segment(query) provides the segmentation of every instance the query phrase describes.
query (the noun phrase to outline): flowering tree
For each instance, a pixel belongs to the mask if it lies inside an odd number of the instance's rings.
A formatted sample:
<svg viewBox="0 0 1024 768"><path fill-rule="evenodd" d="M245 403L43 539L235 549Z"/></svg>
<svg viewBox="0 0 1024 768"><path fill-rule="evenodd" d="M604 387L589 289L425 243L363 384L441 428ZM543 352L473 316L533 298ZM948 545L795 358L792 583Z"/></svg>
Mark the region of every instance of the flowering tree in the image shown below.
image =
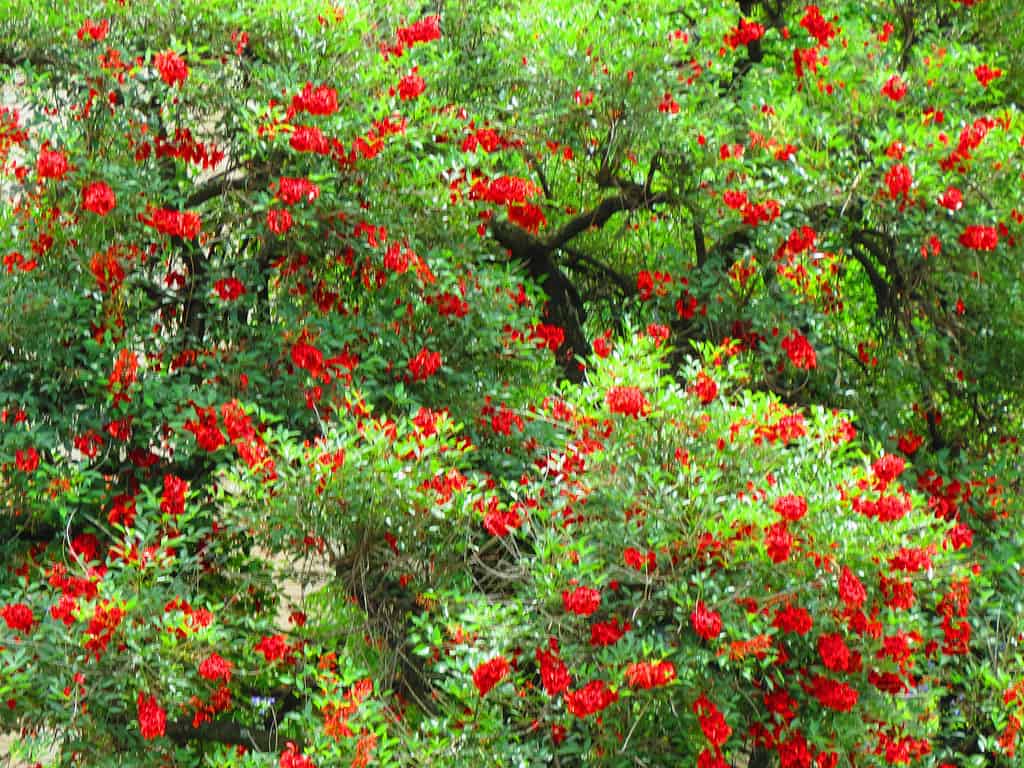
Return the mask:
<svg viewBox="0 0 1024 768"><path fill-rule="evenodd" d="M1012 765L1024 710L1019 529L1022 323L1020 289L1021 17L1009 0L706 4L517 2L287 3L76 1L57 11L12 1L0 21L2 217L0 232L0 724L17 759L69 764L258 766L499 765Z"/></svg>

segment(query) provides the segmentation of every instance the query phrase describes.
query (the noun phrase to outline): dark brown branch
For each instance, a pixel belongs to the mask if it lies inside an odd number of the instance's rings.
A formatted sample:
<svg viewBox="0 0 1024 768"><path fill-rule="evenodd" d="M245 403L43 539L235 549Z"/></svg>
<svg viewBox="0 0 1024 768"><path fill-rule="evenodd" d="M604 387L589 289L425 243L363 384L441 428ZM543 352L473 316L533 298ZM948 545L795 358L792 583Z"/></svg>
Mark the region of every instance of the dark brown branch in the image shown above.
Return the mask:
<svg viewBox="0 0 1024 768"><path fill-rule="evenodd" d="M269 753L279 751L281 747L277 730L272 730L246 726L229 719L219 718L212 721L202 723L198 728L193 728L191 720L181 719L166 723L166 736L176 744L183 745L196 741L236 745L240 745ZM295 743L297 748L301 749L302 745L299 740L290 738Z"/></svg>
<svg viewBox="0 0 1024 768"><path fill-rule="evenodd" d="M565 246L559 249L571 258L567 266L573 268L580 264L586 264L610 278L624 295L629 296L636 294L636 286L622 274L596 259L578 250Z"/></svg>

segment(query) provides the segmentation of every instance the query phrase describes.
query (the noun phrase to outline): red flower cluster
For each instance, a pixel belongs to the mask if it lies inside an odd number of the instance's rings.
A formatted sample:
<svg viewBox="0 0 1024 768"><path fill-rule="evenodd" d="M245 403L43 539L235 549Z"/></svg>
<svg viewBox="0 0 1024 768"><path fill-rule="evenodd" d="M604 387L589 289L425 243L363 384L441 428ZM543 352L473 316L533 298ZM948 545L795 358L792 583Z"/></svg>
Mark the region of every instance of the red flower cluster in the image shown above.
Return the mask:
<svg viewBox="0 0 1024 768"><path fill-rule="evenodd" d="M21 472L28 474L35 472L39 465L40 459L38 452L34 447L31 446L26 449L20 449L15 451L15 466Z"/></svg>
<svg viewBox="0 0 1024 768"><path fill-rule="evenodd" d="M714 401L718 393L718 385L713 379L702 371L700 371L695 380L687 390L694 394L703 405L707 405Z"/></svg>
<svg viewBox="0 0 1024 768"><path fill-rule="evenodd" d="M312 203L318 198L320 191L319 186L305 178L280 177L276 197L286 205L292 205L302 202Z"/></svg>
<svg viewBox="0 0 1024 768"><path fill-rule="evenodd" d="M596 622L591 625L591 630L590 645L593 647L607 647L615 644L632 628L631 624L627 622L620 626L617 617L613 617L609 622Z"/></svg>
<svg viewBox="0 0 1024 768"><path fill-rule="evenodd" d="M206 409L193 405L199 421L191 420L187 421L183 424L184 429L193 433L199 447L206 451L213 452L226 444L226 439L217 426L216 414L213 407Z"/></svg>
<svg viewBox="0 0 1024 768"><path fill-rule="evenodd" d="M789 335L782 340L781 345L794 367L807 370L816 368L817 362L815 351L806 338L796 329L792 329Z"/></svg>
<svg viewBox="0 0 1024 768"><path fill-rule="evenodd" d="M881 89L881 93L892 100L897 102L903 99L907 92L907 86L898 75L892 75L886 82Z"/></svg>
<svg viewBox="0 0 1024 768"><path fill-rule="evenodd" d="M175 51L168 51L154 54L153 61L154 65L158 70L163 81L170 86L179 85L185 82L189 74L189 69L184 60Z"/></svg>
<svg viewBox="0 0 1024 768"><path fill-rule="evenodd" d="M267 662L271 662L286 658L289 649L283 635L278 634L273 636L264 636L254 647L254 651L263 654Z"/></svg>
<svg viewBox="0 0 1024 768"><path fill-rule="evenodd" d="M425 91L425 80L417 74L416 68L411 72L400 80L397 89L397 94L402 101L411 100L415 99Z"/></svg>
<svg viewBox="0 0 1024 768"><path fill-rule="evenodd" d="M21 603L5 605L0 611L0 615L6 623L9 629L27 634L31 631L34 621L34 616L32 610L28 605Z"/></svg>
<svg viewBox="0 0 1024 768"><path fill-rule="evenodd" d="M987 226L971 225L966 228L959 238L959 241L964 247L975 250L983 250L988 251L995 250L998 244L998 233L995 227Z"/></svg>
<svg viewBox="0 0 1024 768"><path fill-rule="evenodd" d="M701 729L710 744L717 749L724 745L732 734L732 729L727 723L721 712L703 693L693 704L692 709L699 721Z"/></svg>
<svg viewBox="0 0 1024 768"><path fill-rule="evenodd" d="M629 664L625 671L625 677L628 684L633 688L648 689L665 686L677 677L677 673L674 664L668 660L657 662L642 662Z"/></svg>
<svg viewBox="0 0 1024 768"><path fill-rule="evenodd" d="M292 97L291 108L293 112L305 112L315 115L331 115L338 111L338 99L336 90L326 85L322 84L314 88L311 82L307 82L302 91Z"/></svg>
<svg viewBox="0 0 1024 768"><path fill-rule="evenodd" d="M480 697L484 696L509 674L510 670L509 662L504 657L498 656L477 666L473 673L473 682L478 690Z"/></svg>
<svg viewBox="0 0 1024 768"><path fill-rule="evenodd" d="M801 635L807 634L813 626L813 620L809 612L805 609L790 605L778 609L771 625L783 632Z"/></svg>
<svg viewBox="0 0 1024 768"><path fill-rule="evenodd" d="M82 189L82 207L100 216L105 216L116 207L116 197L112 188L104 182L98 181L89 184Z"/></svg>
<svg viewBox="0 0 1024 768"><path fill-rule="evenodd" d="M715 611L709 609L703 601L698 600L695 605L694 611L690 614L690 622L696 634L705 640L711 641L717 638L722 629L722 621L720 615Z"/></svg>
<svg viewBox="0 0 1024 768"><path fill-rule="evenodd" d="M282 235L288 232L293 224L293 219L291 214L288 210L282 209L272 209L267 211L267 216L266 220L268 229L275 234Z"/></svg>
<svg viewBox="0 0 1024 768"><path fill-rule="evenodd" d="M159 232L174 237L179 237L185 239L193 239L197 237L201 228L201 220L199 214L192 212L188 212L166 209L150 209L148 216L140 214L139 219L142 223L155 229Z"/></svg>
<svg viewBox="0 0 1024 768"><path fill-rule="evenodd" d="M330 145L327 139L319 128L299 125L294 128L289 141L291 148L298 152L308 152L325 155L330 153Z"/></svg>
<svg viewBox="0 0 1024 768"><path fill-rule="evenodd" d="M859 579L848 567L844 566L841 571L838 583L838 589L840 598L846 605L848 609L856 609L863 605L867 597L865 588Z"/></svg>
<svg viewBox="0 0 1024 768"><path fill-rule="evenodd" d="M428 379L438 371L442 365L442 360L441 355L437 352L433 352L424 347L412 358L408 362L408 368L413 377L413 381L422 381Z"/></svg>
<svg viewBox="0 0 1024 768"><path fill-rule="evenodd" d="M166 721L166 711L161 708L153 695L146 696L140 691L137 698L137 715L142 738L148 740L160 737L165 735Z"/></svg>
<svg viewBox="0 0 1024 768"><path fill-rule="evenodd" d="M411 48L418 43L430 42L441 38L440 23L440 16L432 15L423 18L408 27L401 27L396 30L396 35L400 43L406 47Z"/></svg>
<svg viewBox="0 0 1024 768"><path fill-rule="evenodd" d="M37 175L40 179L45 178L49 178L60 180L69 170L69 164L67 158L60 152L50 150L45 144L39 154L36 167Z"/></svg>
<svg viewBox="0 0 1024 768"><path fill-rule="evenodd" d="M98 42L105 39L109 31L110 24L108 19L102 19L99 23L86 19L76 33L77 39L82 42L87 35L93 41Z"/></svg>
<svg viewBox="0 0 1024 768"><path fill-rule="evenodd" d="M183 513L185 508L185 498L188 488L188 482L172 474L166 474L164 478L164 488L160 508L163 513L172 517L176 517Z"/></svg>
<svg viewBox="0 0 1024 768"><path fill-rule="evenodd" d="M787 521L783 520L775 523L768 527L765 532L765 541L767 554L774 564L779 564L788 560L793 544L793 538L788 529Z"/></svg>
<svg viewBox="0 0 1024 768"><path fill-rule="evenodd" d="M576 588L573 592L563 591L562 596L564 609L568 612L574 613L583 616L590 616L598 609L601 603L601 595L599 590L581 586Z"/></svg>
<svg viewBox="0 0 1024 768"><path fill-rule="evenodd" d="M1000 78L1004 74L1002 70L998 68L992 68L985 64L981 64L974 68L974 72L975 76L981 85L985 88L994 80Z"/></svg>
<svg viewBox="0 0 1024 768"><path fill-rule="evenodd" d="M808 5L805 9L805 13L799 24L806 29L809 34L816 39L820 46L828 47L832 38L837 34L837 30L835 26L830 23L825 19L816 5Z"/></svg>
<svg viewBox="0 0 1024 768"><path fill-rule="evenodd" d="M212 681L222 680L229 683L233 669L233 664L216 653L212 653L199 665L199 674L205 679Z"/></svg>
<svg viewBox="0 0 1024 768"><path fill-rule="evenodd" d="M243 283L236 278L231 277L218 280L214 284L214 291L222 300L231 302L236 300L241 296L246 294L246 289Z"/></svg>
<svg viewBox="0 0 1024 768"><path fill-rule="evenodd" d="M901 197L906 200L912 186L913 180L910 170L905 164L894 164L887 172L885 178L885 182L888 188L890 198L894 200Z"/></svg>
<svg viewBox="0 0 1024 768"><path fill-rule="evenodd" d="M812 680L810 692L823 706L834 711L843 712L851 711L858 701L859 692L850 685L819 675Z"/></svg>
<svg viewBox="0 0 1024 768"><path fill-rule="evenodd" d="M605 401L611 413L631 416L637 419L649 415L652 406L638 387L624 387L618 386L610 388L606 394Z"/></svg>
<svg viewBox="0 0 1024 768"><path fill-rule="evenodd" d="M730 48L734 50L741 45L748 45L764 36L765 30L764 26L755 22L750 22L741 18L737 26L724 36L724 41Z"/></svg>
<svg viewBox="0 0 1024 768"><path fill-rule="evenodd" d="M279 761L279 768L317 768L312 760L301 753L293 742L286 742L286 749L281 755Z"/></svg>
<svg viewBox="0 0 1024 768"><path fill-rule="evenodd" d="M796 495L788 495L778 498L773 505L773 510L784 519L793 522L800 520L806 513L808 509L807 501L804 497Z"/></svg>
<svg viewBox="0 0 1024 768"><path fill-rule="evenodd" d="M837 672L847 672L850 662L851 656L850 650L842 636L835 634L821 634L818 639L818 651L824 665L827 669Z"/></svg>
<svg viewBox="0 0 1024 768"><path fill-rule="evenodd" d="M540 669L541 679L546 692L550 697L567 691L571 683L571 677L566 666L558 656L558 645L555 639L551 638L550 642L551 652L538 648L536 652L536 658Z"/></svg>
<svg viewBox="0 0 1024 768"><path fill-rule="evenodd" d="M576 717L583 718L601 711L618 700L618 694L608 688L605 682L601 680L593 680L580 689L566 694L565 699L567 710Z"/></svg>

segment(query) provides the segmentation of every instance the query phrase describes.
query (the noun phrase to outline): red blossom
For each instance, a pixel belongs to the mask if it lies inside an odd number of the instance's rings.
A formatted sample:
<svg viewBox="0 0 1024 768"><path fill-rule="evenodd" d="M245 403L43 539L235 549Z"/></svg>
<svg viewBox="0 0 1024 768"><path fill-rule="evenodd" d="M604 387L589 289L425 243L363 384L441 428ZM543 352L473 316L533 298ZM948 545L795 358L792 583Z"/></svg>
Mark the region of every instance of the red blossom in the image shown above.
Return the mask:
<svg viewBox="0 0 1024 768"><path fill-rule="evenodd" d="M815 351L806 338L796 329L792 329L789 335L782 340L781 345L794 367L801 369L808 370L816 368L817 362Z"/></svg>
<svg viewBox="0 0 1024 768"><path fill-rule="evenodd" d="M628 684L633 688L648 689L665 686L677 677L675 665L670 660L656 662L641 662L629 664L625 671L625 677Z"/></svg>
<svg viewBox="0 0 1024 768"><path fill-rule="evenodd" d="M566 694L565 698L567 711L578 718L583 718L601 711L618 700L618 694L608 688L606 683L601 680L595 680L588 683L581 689Z"/></svg>
<svg viewBox="0 0 1024 768"><path fill-rule="evenodd" d="M268 229L275 234L282 235L288 232L293 224L292 214L287 209L271 209L267 211L266 221Z"/></svg>
<svg viewBox="0 0 1024 768"><path fill-rule="evenodd" d="M291 106L295 112L306 112L310 114L326 116L333 114L338 111L338 98L336 90L324 84L315 87L308 81L301 92L293 96Z"/></svg>
<svg viewBox="0 0 1024 768"><path fill-rule="evenodd" d="M105 39L109 31L110 24L108 19L103 19L97 23L87 18L78 30L76 36L79 41L83 41L87 36L96 43Z"/></svg>
<svg viewBox="0 0 1024 768"><path fill-rule="evenodd" d="M773 505L773 510L785 520L795 522L801 519L806 513L808 509L807 501L804 497L796 495L788 495L778 498Z"/></svg>
<svg viewBox="0 0 1024 768"><path fill-rule="evenodd" d="M100 216L105 216L116 207L116 197L112 188L103 181L96 181L85 186L82 191L82 207Z"/></svg>
<svg viewBox="0 0 1024 768"><path fill-rule="evenodd" d="M502 656L498 656L478 665L472 674L473 682L482 698L510 673L510 663Z"/></svg>
<svg viewBox="0 0 1024 768"><path fill-rule="evenodd" d="M987 64L982 64L975 67L973 71L975 76L980 84L985 88L994 80L1002 77L1003 73L1002 69L989 67Z"/></svg>
<svg viewBox="0 0 1024 768"><path fill-rule="evenodd" d="M441 38L440 23L440 17L436 15L429 15L406 27L399 27L396 31L396 36L401 44L410 48L419 43L430 42Z"/></svg>
<svg viewBox="0 0 1024 768"><path fill-rule="evenodd" d="M158 70L163 81L170 86L179 85L185 82L189 75L189 69L184 60L175 51L168 51L159 53L153 55L153 64Z"/></svg>
<svg viewBox="0 0 1024 768"><path fill-rule="evenodd" d="M598 609L601 603L601 595L599 590L587 587L579 586L573 592L562 591L563 608L568 612L583 616L590 616Z"/></svg>
<svg viewBox="0 0 1024 768"><path fill-rule="evenodd" d="M37 160L36 171L39 178L49 178L59 180L69 171L69 164L65 155L58 151L53 151L44 145L40 152Z"/></svg>
<svg viewBox="0 0 1024 768"><path fill-rule="evenodd" d="M40 457L35 447L30 446L26 449L20 449L15 451L15 465L18 470L24 473L29 474L34 473L38 467L40 462Z"/></svg>
<svg viewBox="0 0 1024 768"><path fill-rule="evenodd" d="M229 302L237 300L241 296L246 294L246 289L244 284L235 277L221 279L215 282L214 286L214 290L221 299Z"/></svg>
<svg viewBox="0 0 1024 768"><path fill-rule="evenodd" d="M651 412L651 406L641 390L637 387L623 386L609 388L606 394L605 401L611 413L631 416L636 419L646 416Z"/></svg>
<svg viewBox="0 0 1024 768"><path fill-rule="evenodd" d="M545 651L539 648L536 652L536 658L540 669L541 679L546 692L550 697L567 691L571 683L571 677L566 666L557 655L557 642L552 638L551 643L551 651Z"/></svg>
<svg viewBox="0 0 1024 768"><path fill-rule="evenodd" d="M423 93L426 85L424 79L417 74L415 67L412 72L401 79L397 88L397 94L402 101L413 100Z"/></svg>
<svg viewBox="0 0 1024 768"><path fill-rule="evenodd" d="M199 673L204 679L215 682L219 680L226 682L230 682L233 668L233 664L216 653L212 653L199 665Z"/></svg>
<svg viewBox="0 0 1024 768"><path fill-rule="evenodd" d="M849 609L855 609L860 607L866 600L866 591L862 583L858 578L848 567L844 566L841 571L838 583L839 596Z"/></svg>
<svg viewBox="0 0 1024 768"><path fill-rule="evenodd" d="M28 634L31 630L35 619L32 611L30 607L24 603L6 604L0 611L0 615L6 623L9 629L19 632L23 634Z"/></svg>
<svg viewBox="0 0 1024 768"><path fill-rule="evenodd" d="M716 639L722 630L722 621L720 615L715 611L708 608L703 601L698 600L693 611L690 616L691 625L697 635L706 640L710 641Z"/></svg>
<svg viewBox="0 0 1024 768"><path fill-rule="evenodd" d="M892 100L897 102L903 99L907 92L907 86L898 75L894 75L889 78L881 89L881 93Z"/></svg>
<svg viewBox="0 0 1024 768"><path fill-rule="evenodd" d="M838 672L847 671L850 663L850 650L842 636L835 634L821 634L818 639L818 651L824 665L827 669Z"/></svg>
<svg viewBox="0 0 1024 768"><path fill-rule="evenodd" d="M440 353L431 351L424 347L413 357L408 362L408 369L411 374L414 381L422 381L427 379L434 375L442 366L442 359Z"/></svg>
<svg viewBox="0 0 1024 768"><path fill-rule="evenodd" d="M145 696L140 690L137 699L137 715L142 738L148 740L160 737L165 735L166 719L166 711L160 707L154 695Z"/></svg>
<svg viewBox="0 0 1024 768"><path fill-rule="evenodd" d="M801 635L806 635L813 626L813 619L808 611L797 606L787 605L785 607L778 609L771 625L783 632Z"/></svg>
<svg viewBox="0 0 1024 768"><path fill-rule="evenodd" d="M970 249L988 251L995 250L998 244L998 233L995 227L979 225L971 225L966 228L959 238L959 242L965 247Z"/></svg>
<svg viewBox="0 0 1024 768"><path fill-rule="evenodd" d="M312 203L319 197L320 189L316 184L304 178L280 177L276 197L286 205L292 205L302 202Z"/></svg>
<svg viewBox="0 0 1024 768"><path fill-rule="evenodd" d="M260 640L254 647L254 651L263 655L268 663L285 658L289 649L283 635L278 634L273 636L264 636Z"/></svg>
<svg viewBox="0 0 1024 768"><path fill-rule="evenodd" d="M325 155L330 153L330 146L325 136L319 128L299 125L295 127L289 141L290 146L297 152L308 152Z"/></svg>

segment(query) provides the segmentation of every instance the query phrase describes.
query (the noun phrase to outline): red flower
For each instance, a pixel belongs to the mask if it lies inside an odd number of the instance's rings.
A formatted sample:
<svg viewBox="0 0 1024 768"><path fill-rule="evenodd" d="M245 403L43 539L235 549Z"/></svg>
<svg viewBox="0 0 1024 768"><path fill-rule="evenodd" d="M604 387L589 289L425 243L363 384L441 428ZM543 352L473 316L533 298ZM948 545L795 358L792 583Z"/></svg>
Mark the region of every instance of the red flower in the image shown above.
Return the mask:
<svg viewBox="0 0 1024 768"><path fill-rule="evenodd" d="M766 552L773 563L779 564L788 560L793 543L793 538L788 529L787 521L783 520L768 527L765 533Z"/></svg>
<svg viewBox="0 0 1024 768"><path fill-rule="evenodd" d="M319 128L308 126L296 126L290 138L290 145L296 152L310 152L325 155L330 152L330 147L328 142L324 135Z"/></svg>
<svg viewBox="0 0 1024 768"><path fill-rule="evenodd" d="M611 413L631 416L637 419L649 414L651 410L650 404L642 392L638 387L611 387L606 394L606 403Z"/></svg>
<svg viewBox="0 0 1024 768"><path fill-rule="evenodd" d="M634 688L648 689L665 686L677 677L676 668L672 662L667 660L658 662L642 662L629 664L625 671L626 682Z"/></svg>
<svg viewBox="0 0 1024 768"><path fill-rule="evenodd" d="M140 691L137 698L137 712L140 729L143 739L149 740L165 735L166 711L161 708L153 694L147 697Z"/></svg>
<svg viewBox="0 0 1024 768"><path fill-rule="evenodd" d="M819 9L816 5L808 5L805 9L805 14L800 22L800 26L804 27L811 36L815 38L820 46L828 47L831 40L837 33L836 27L827 21L822 15Z"/></svg>
<svg viewBox="0 0 1024 768"><path fill-rule="evenodd" d="M498 537L503 537L509 534L511 530L517 529L521 526L522 522L517 510L514 507L507 510L492 509L486 513L483 523L484 527L491 535Z"/></svg>
<svg viewBox="0 0 1024 768"><path fill-rule="evenodd" d="M626 565L638 571L646 570L653 571L657 568L656 554L652 551L648 551L645 555L634 547L629 547L624 550L623 555Z"/></svg>
<svg viewBox="0 0 1024 768"><path fill-rule="evenodd" d="M690 386L689 391L697 396L700 402L705 405L709 404L717 397L718 391L717 383L710 377L701 370L698 374L693 384Z"/></svg>
<svg viewBox="0 0 1024 768"><path fill-rule="evenodd" d="M807 501L804 497L797 495L788 495L778 498L773 505L773 510L784 519L793 522L800 520L806 513L808 509Z"/></svg>
<svg viewBox="0 0 1024 768"><path fill-rule="evenodd" d="M82 190L82 208L103 217L116 207L116 197L111 187L104 182L98 181L89 184Z"/></svg>
<svg viewBox="0 0 1024 768"><path fill-rule="evenodd" d="M413 381L421 381L429 378L439 370L442 364L442 360L439 352L432 352L424 347L412 358L408 361L408 368L413 377Z"/></svg>
<svg viewBox="0 0 1024 768"><path fill-rule="evenodd" d="M163 513L172 517L176 517L184 512L185 506L185 496L188 489L188 482L172 474L168 474L164 476L164 488L160 508Z"/></svg>
<svg viewBox="0 0 1024 768"><path fill-rule="evenodd" d="M267 211L267 218L266 218L268 229L272 232L278 235L282 235L289 231L293 224L293 220L290 212L284 209L273 209Z"/></svg>
<svg viewBox="0 0 1024 768"><path fill-rule="evenodd" d="M774 619L772 625L783 632L805 635L810 631L813 625L813 620L809 612L801 608L789 605L778 610Z"/></svg>
<svg viewBox="0 0 1024 768"><path fill-rule="evenodd" d="M907 86L898 75L893 75L887 81L881 90L881 93L894 101L899 101L903 99L907 92Z"/></svg>
<svg viewBox="0 0 1024 768"><path fill-rule="evenodd" d="M730 48L734 50L741 45L748 45L764 36L765 30L764 26L758 23L745 21L742 17L737 26L724 36L724 41Z"/></svg>
<svg viewBox="0 0 1024 768"><path fill-rule="evenodd" d="M320 189L316 184L304 178L280 177L278 187L277 198L286 205L291 205L301 202L313 202L319 197Z"/></svg>
<svg viewBox="0 0 1024 768"><path fill-rule="evenodd" d="M324 360L322 352L315 347L303 342L298 342L292 346L290 353L290 357L293 364L299 368L308 371L311 376L317 378L322 374Z"/></svg>
<svg viewBox="0 0 1024 768"><path fill-rule="evenodd" d="M246 289L243 283L236 278L232 277L218 280L214 285L214 290L223 301L234 301L246 293Z"/></svg>
<svg viewBox="0 0 1024 768"><path fill-rule="evenodd" d="M537 234L540 228L547 225L547 221L542 209L538 206L533 204L532 203L513 203L508 205L507 209L507 213L509 220L532 234Z"/></svg>
<svg viewBox="0 0 1024 768"><path fill-rule="evenodd" d="M192 212L188 212L166 209L152 209L147 216L140 213L139 219L142 223L155 229L161 233L186 239L193 239L198 236L201 228L201 220L199 214Z"/></svg>
<svg viewBox="0 0 1024 768"><path fill-rule="evenodd" d="M66 157L60 152L50 150L44 145L40 152L37 162L37 176L40 178L51 178L59 180L69 171L69 164Z"/></svg>
<svg viewBox="0 0 1024 768"><path fill-rule="evenodd" d="M258 653L263 654L267 662L272 662L284 658L288 651L288 646L283 636L279 634L272 636L265 636L254 646L254 650Z"/></svg>
<svg viewBox="0 0 1024 768"><path fill-rule="evenodd" d="M473 682L478 690L480 697L484 696L509 674L510 670L509 662L504 657L498 656L477 666L473 673Z"/></svg>
<svg viewBox="0 0 1024 768"><path fill-rule="evenodd" d="M210 681L224 680L226 682L230 682L233 668L233 664L229 661L224 659L216 653L212 653L199 665L199 674L204 678Z"/></svg>
<svg viewBox="0 0 1024 768"><path fill-rule="evenodd" d="M106 38L109 30L109 19L104 19L97 23L87 18L78 30L76 34L78 40L82 42L87 35L94 41L99 42Z"/></svg>
<svg viewBox="0 0 1024 768"><path fill-rule="evenodd" d="M27 474L33 473L38 467L40 462L40 458L37 451L33 446L23 450L17 450L15 453L15 465L18 470Z"/></svg>
<svg viewBox="0 0 1024 768"><path fill-rule="evenodd" d="M167 85L172 86L182 83L186 80L189 74L189 69L184 60L175 51L167 51L153 55L153 62L163 80Z"/></svg>
<svg viewBox="0 0 1024 768"><path fill-rule="evenodd" d="M826 708L841 712L851 711L858 701L859 691L848 685L819 675L814 678L811 688L812 695Z"/></svg>
<svg viewBox="0 0 1024 768"><path fill-rule="evenodd" d="M206 451L212 452L217 450L225 444L226 440L217 425L216 415L212 407L208 409L203 409L198 406L194 406L199 421L190 420L184 423L184 429L193 433L199 446Z"/></svg>
<svg viewBox="0 0 1024 768"><path fill-rule="evenodd" d="M617 700L619 695L607 688L605 681L595 679L577 691L568 693L565 698L567 710L576 717L583 718L601 711Z"/></svg>
<svg viewBox="0 0 1024 768"><path fill-rule="evenodd" d="M338 111L338 99L336 90L326 85L320 85L314 88L311 83L307 82L301 93L294 96L292 100L292 109L296 112L304 111L314 115L331 115Z"/></svg>
<svg viewBox="0 0 1024 768"><path fill-rule="evenodd" d="M432 15L423 18L407 27L397 29L396 34L400 43L410 48L417 43L428 42L439 39L441 35L439 26L440 16Z"/></svg>
<svg viewBox="0 0 1024 768"><path fill-rule="evenodd" d="M721 712L703 693L695 702L692 707L693 711L698 717L702 731L712 746L718 748L725 744L732 733L732 729L726 722Z"/></svg>
<svg viewBox="0 0 1024 768"><path fill-rule="evenodd" d="M818 639L818 646L819 654L825 667L831 671L842 672L848 669L850 661L850 651L843 638L837 634L821 634Z"/></svg>
<svg viewBox="0 0 1024 768"><path fill-rule="evenodd" d="M981 64L973 69L976 78L983 87L987 88L991 81L995 80L1003 75L1003 71L998 68L992 68L985 64Z"/></svg>
<svg viewBox="0 0 1024 768"><path fill-rule="evenodd" d="M840 575L838 585L839 595L842 601L851 609L859 608L866 601L866 591L863 585L857 577L848 567L844 566Z"/></svg>
<svg viewBox="0 0 1024 768"><path fill-rule="evenodd" d="M28 605L21 603L7 604L0 610L0 614L6 623L9 629L27 634L31 631L34 621L34 616L32 610Z"/></svg>
<svg viewBox="0 0 1024 768"><path fill-rule="evenodd" d="M901 474L905 468L905 461L901 457L891 454L885 454L873 463L872 468L874 474L884 487Z"/></svg>
<svg viewBox="0 0 1024 768"><path fill-rule="evenodd" d="M598 609L601 603L601 595L599 590L581 586L576 588L573 592L563 591L562 594L563 605L565 610L582 616L590 616Z"/></svg>
<svg viewBox="0 0 1024 768"><path fill-rule="evenodd" d="M550 697L567 691L571 683L571 678L566 666L557 656L557 645L552 638L552 652L544 651L538 648L536 652L536 658L540 669L541 679L546 692Z"/></svg>
<svg viewBox="0 0 1024 768"><path fill-rule="evenodd" d="M815 351L806 338L796 329L792 329L789 335L781 341L781 345L795 368L808 370L816 368L817 363Z"/></svg>
<svg viewBox="0 0 1024 768"><path fill-rule="evenodd" d="M627 621L620 627L617 618L613 618L610 622L596 622L591 625L591 632L590 645L594 647L605 647L616 644L631 628L631 624Z"/></svg>
<svg viewBox="0 0 1024 768"><path fill-rule="evenodd" d="M995 227L973 225L967 227L960 236L959 241L964 247L976 250L983 250L990 251L995 249L998 244L998 233Z"/></svg>
<svg viewBox="0 0 1024 768"><path fill-rule="evenodd" d="M905 199L908 195L913 182L913 179L909 168L903 164L895 164L887 172L885 178L885 182L889 190L889 194L890 198L896 200L899 196Z"/></svg>
<svg viewBox="0 0 1024 768"><path fill-rule="evenodd" d="M955 187L950 186L938 200L938 204L954 212L960 210L963 206L963 199L961 191Z"/></svg>
<svg viewBox="0 0 1024 768"><path fill-rule="evenodd" d="M705 640L713 640L718 637L722 629L722 621L720 615L716 612L707 608L704 602L698 600L695 605L695 609L690 616L690 622L696 634Z"/></svg>
<svg viewBox="0 0 1024 768"><path fill-rule="evenodd" d="M286 749L281 755L279 761L279 768L317 768L312 760L302 754L293 742L286 742Z"/></svg>
<svg viewBox="0 0 1024 768"><path fill-rule="evenodd" d="M415 99L425 91L425 81L416 72L415 67L412 72L400 80L397 90L397 94L402 101Z"/></svg>

